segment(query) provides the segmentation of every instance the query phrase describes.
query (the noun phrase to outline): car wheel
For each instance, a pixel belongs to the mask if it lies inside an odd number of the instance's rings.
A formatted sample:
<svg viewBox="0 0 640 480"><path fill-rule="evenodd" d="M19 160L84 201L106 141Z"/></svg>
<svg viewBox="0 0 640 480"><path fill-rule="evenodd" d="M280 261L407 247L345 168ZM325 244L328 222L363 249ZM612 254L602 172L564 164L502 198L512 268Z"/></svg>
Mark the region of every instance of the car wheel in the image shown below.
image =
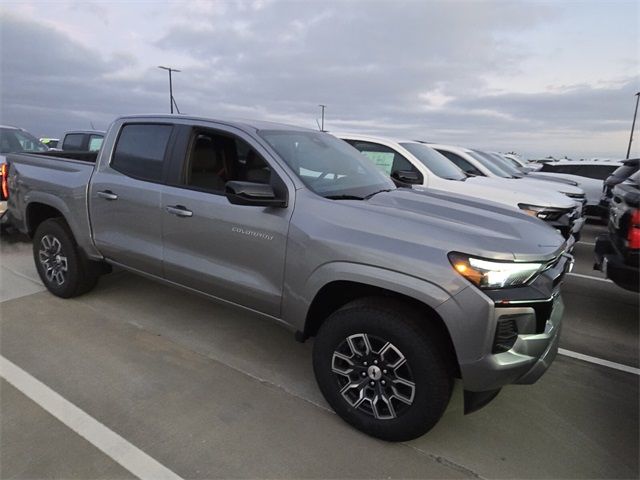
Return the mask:
<svg viewBox="0 0 640 480"><path fill-rule="evenodd" d="M352 302L333 313L322 325L315 340L313 352L313 365L317 381L325 398L338 415L354 427L372 436L390 441L403 441L416 438L427 432L438 422L447 406L451 395L453 379L435 333L429 334L428 319L414 309L392 299L366 299Z"/></svg>
<svg viewBox="0 0 640 480"><path fill-rule="evenodd" d="M33 253L36 266L39 275L46 288L55 295L64 298L68 298L80 295L92 289L97 282L100 272L100 267L98 263L90 261L83 255L66 223L61 218L52 218L44 221L39 225L33 238Z"/></svg>

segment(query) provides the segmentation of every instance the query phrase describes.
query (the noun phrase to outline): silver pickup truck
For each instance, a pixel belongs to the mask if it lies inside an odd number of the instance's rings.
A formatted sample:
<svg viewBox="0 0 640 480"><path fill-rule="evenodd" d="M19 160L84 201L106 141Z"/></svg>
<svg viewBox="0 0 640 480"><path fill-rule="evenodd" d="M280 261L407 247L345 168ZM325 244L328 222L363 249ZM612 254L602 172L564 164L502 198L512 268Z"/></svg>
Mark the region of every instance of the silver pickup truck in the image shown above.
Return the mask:
<svg viewBox="0 0 640 480"><path fill-rule="evenodd" d="M573 263L563 238L539 220L496 204L443 192L417 192L397 187L353 147L326 133L265 122L231 122L179 116L131 116L116 120L107 132L101 152L94 156L18 154L8 156L9 211L13 224L33 238L33 254L40 277L52 294L67 298L87 292L112 265L240 307L290 328L300 342L314 336L313 365L317 381L326 400L345 421L368 434L391 441L407 440L424 434L435 425L448 405L455 377L462 379L466 413L487 404L505 384L533 384L556 356L563 306L558 287Z"/></svg>

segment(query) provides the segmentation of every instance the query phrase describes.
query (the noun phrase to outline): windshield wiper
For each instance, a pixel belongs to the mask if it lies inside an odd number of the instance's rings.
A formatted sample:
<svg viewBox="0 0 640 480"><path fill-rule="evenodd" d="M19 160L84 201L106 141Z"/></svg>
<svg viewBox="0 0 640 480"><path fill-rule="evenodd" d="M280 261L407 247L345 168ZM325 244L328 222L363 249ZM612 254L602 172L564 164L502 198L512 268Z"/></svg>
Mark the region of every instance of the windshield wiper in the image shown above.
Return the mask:
<svg viewBox="0 0 640 480"><path fill-rule="evenodd" d="M369 199L376 195L380 193L393 191L391 190L393 189L381 189L383 190L376 191L370 194L365 196L364 199Z"/></svg>
<svg viewBox="0 0 640 480"><path fill-rule="evenodd" d="M324 198L335 200L363 200L366 198L364 197L356 196L354 195L341 194L337 195L332 195L324 196Z"/></svg>

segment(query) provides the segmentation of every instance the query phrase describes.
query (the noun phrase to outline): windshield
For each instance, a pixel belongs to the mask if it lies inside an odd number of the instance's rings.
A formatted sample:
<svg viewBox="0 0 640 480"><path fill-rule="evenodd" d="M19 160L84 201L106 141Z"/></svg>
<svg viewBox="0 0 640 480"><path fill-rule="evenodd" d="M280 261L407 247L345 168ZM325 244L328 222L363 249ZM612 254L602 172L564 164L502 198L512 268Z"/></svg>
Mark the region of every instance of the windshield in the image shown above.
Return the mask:
<svg viewBox="0 0 640 480"><path fill-rule="evenodd" d="M640 171L637 171L637 172L630 176L626 181L635 183L636 184L640 184Z"/></svg>
<svg viewBox="0 0 640 480"><path fill-rule="evenodd" d="M635 165L623 165L614 170L611 176L619 177L623 178L627 178L633 174L638 168L637 164Z"/></svg>
<svg viewBox="0 0 640 480"><path fill-rule="evenodd" d="M42 143L36 138L25 131L11 128L0 128L0 154L22 152L40 152L49 150L49 148Z"/></svg>
<svg viewBox="0 0 640 480"><path fill-rule="evenodd" d="M407 142L399 144L406 149L432 172L439 177L452 180L462 180L466 178L466 174L449 160L444 156L425 144Z"/></svg>
<svg viewBox="0 0 640 480"><path fill-rule="evenodd" d="M475 159L484 166L484 167L495 175L504 178L513 178L513 175L503 169L494 163L494 161L486 158L477 151L467 151L467 153Z"/></svg>
<svg viewBox="0 0 640 480"><path fill-rule="evenodd" d="M393 182L357 150L345 142L327 133L306 131L271 130L258 132L299 177L310 190L324 197L353 197L364 198L380 191L396 189Z"/></svg>
<svg viewBox="0 0 640 480"><path fill-rule="evenodd" d="M522 171L515 167L505 158L498 154L479 151L478 153L486 156L489 160L493 159L495 164L513 176L521 178L523 175Z"/></svg>

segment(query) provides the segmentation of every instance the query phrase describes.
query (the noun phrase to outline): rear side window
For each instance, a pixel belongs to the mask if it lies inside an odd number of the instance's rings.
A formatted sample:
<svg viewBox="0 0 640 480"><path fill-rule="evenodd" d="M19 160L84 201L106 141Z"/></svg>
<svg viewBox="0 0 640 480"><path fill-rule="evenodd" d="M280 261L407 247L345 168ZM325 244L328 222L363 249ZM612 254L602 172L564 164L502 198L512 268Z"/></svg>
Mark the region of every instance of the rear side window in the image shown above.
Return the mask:
<svg viewBox="0 0 640 480"><path fill-rule="evenodd" d="M576 175L598 180L604 180L619 166L617 165L572 164L567 165L560 162L556 163L549 163L545 164L540 171L545 172L551 172Z"/></svg>
<svg viewBox="0 0 640 480"><path fill-rule="evenodd" d="M117 142L111 163L112 168L126 175L143 180L155 182L161 182L165 153L173 126L169 125L143 124L130 124L123 127Z"/></svg>
<svg viewBox="0 0 640 480"><path fill-rule="evenodd" d="M70 134L65 136L62 148L64 150L82 150L83 143L85 135L83 134Z"/></svg>
<svg viewBox="0 0 640 480"><path fill-rule="evenodd" d="M91 135L89 138L89 142L88 149L90 152L99 151L103 141L103 136L99 135Z"/></svg>

